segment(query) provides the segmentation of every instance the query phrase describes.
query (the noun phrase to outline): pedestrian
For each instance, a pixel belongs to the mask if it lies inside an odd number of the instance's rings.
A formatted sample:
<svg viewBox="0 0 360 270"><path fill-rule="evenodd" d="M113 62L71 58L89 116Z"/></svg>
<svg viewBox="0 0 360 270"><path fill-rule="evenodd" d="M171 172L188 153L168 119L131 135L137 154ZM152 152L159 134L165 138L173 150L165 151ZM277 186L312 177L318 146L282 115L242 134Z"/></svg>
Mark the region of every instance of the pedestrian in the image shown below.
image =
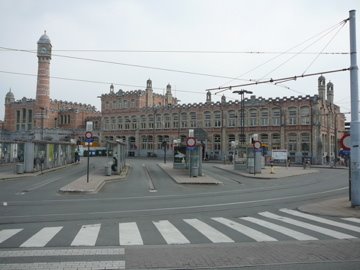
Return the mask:
<svg viewBox="0 0 360 270"><path fill-rule="evenodd" d="M79 151L75 151L75 163L81 162L80 161L80 156L78 152Z"/></svg>
<svg viewBox="0 0 360 270"><path fill-rule="evenodd" d="M116 157L113 157L113 163L111 167L112 171L116 172L117 170L117 161Z"/></svg>

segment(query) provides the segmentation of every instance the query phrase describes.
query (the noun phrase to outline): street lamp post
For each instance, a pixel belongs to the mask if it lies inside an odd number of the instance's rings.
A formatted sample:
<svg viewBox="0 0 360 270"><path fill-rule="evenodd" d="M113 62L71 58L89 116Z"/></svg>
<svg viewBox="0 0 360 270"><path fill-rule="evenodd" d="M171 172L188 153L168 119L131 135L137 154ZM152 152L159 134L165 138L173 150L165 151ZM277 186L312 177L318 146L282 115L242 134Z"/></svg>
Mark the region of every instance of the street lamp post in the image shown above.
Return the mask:
<svg viewBox="0 0 360 270"><path fill-rule="evenodd" d="M245 118L244 112L245 108L244 107L244 98L245 94L250 94L254 93L252 91L244 90L241 90L237 91L233 91L233 93L236 93L240 95L240 136L239 141L242 146L245 142L245 129L244 116Z"/></svg>

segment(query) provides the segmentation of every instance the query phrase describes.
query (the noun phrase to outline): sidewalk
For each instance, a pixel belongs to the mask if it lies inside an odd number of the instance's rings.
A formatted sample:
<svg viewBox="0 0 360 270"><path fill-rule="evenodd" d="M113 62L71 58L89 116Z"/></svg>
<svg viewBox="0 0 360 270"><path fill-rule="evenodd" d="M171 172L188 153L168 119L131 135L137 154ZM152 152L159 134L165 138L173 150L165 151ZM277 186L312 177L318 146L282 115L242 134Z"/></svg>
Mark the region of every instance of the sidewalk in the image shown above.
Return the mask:
<svg viewBox="0 0 360 270"><path fill-rule="evenodd" d="M123 170L119 175L115 175L107 176L105 174L105 168L101 166L93 171L89 175L89 181L86 174L77 179L64 187L60 188L59 192L68 193L95 193L99 191L107 181L118 180L124 179L127 175L128 171L128 166L126 165Z"/></svg>
<svg viewBox="0 0 360 270"><path fill-rule="evenodd" d="M231 164L215 164L214 167L239 175L250 178L263 179L275 179L295 176L320 172L316 169L312 168L303 169L302 167L282 167L274 166L272 171L270 167L268 167L268 166L261 170L261 173L255 173L257 174L250 173L246 171L236 170L234 170L234 166Z"/></svg>
<svg viewBox="0 0 360 270"><path fill-rule="evenodd" d="M159 163L158 166L173 179L176 183L181 184L221 184L222 182L217 180L214 178L208 175L204 174L204 171L202 176L192 177L190 177L190 174L189 169L174 169L172 163Z"/></svg>

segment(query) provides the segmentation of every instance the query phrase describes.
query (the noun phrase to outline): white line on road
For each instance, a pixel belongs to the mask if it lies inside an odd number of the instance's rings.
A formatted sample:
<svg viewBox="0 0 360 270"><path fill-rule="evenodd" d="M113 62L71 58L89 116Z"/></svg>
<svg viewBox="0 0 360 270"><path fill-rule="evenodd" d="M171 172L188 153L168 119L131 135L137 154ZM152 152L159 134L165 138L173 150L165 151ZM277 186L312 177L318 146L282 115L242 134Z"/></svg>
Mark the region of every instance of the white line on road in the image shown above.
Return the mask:
<svg viewBox="0 0 360 270"><path fill-rule="evenodd" d="M227 243L234 242L233 240L216 229L201 221L197 219L184 219L184 221L193 227L206 237L211 241L214 243Z"/></svg>
<svg viewBox="0 0 360 270"><path fill-rule="evenodd" d="M95 246L96 241L100 230L101 224L93 224L89 225L83 225L82 227L74 239L71 244L71 246Z"/></svg>
<svg viewBox="0 0 360 270"><path fill-rule="evenodd" d="M285 209L280 209L280 211L288 214L300 217L314 221L342 228L353 231L358 232L360 232L360 227L355 226L339 222L319 217L313 215L307 214L297 211L284 208Z"/></svg>
<svg viewBox="0 0 360 270"><path fill-rule="evenodd" d="M129 222L127 223L119 223L119 239L120 245L143 245L143 241L140 232L136 223L137 222Z"/></svg>
<svg viewBox="0 0 360 270"><path fill-rule="evenodd" d="M212 219L229 227L253 239L259 242L268 241L276 241L278 240L274 238L267 235L263 233L246 226L228 219L220 217L215 217L217 218L212 218Z"/></svg>
<svg viewBox="0 0 360 270"><path fill-rule="evenodd" d="M125 263L124 259L119 261L80 261L58 262L48 262L26 263L2 264L0 264L0 268L3 270L26 269L27 270L52 269L66 269L70 270L87 269L125 269Z"/></svg>
<svg viewBox="0 0 360 270"><path fill-rule="evenodd" d="M310 230L338 239L351 239L356 238L356 237L346 234L322 227L314 225L304 222L285 217L281 216L268 212L261 212L259 214L265 217L281 221L290 224Z"/></svg>
<svg viewBox="0 0 360 270"><path fill-rule="evenodd" d="M125 248L93 248L89 249L71 248L65 249L45 249L13 250L0 250L0 258L13 257L33 257L54 256L80 256L103 255L125 255Z"/></svg>
<svg viewBox="0 0 360 270"><path fill-rule="evenodd" d="M166 220L161 220L157 222L153 220L153 223L161 234L167 243L168 244L187 244L191 242L175 227L175 226L168 221Z"/></svg>
<svg viewBox="0 0 360 270"><path fill-rule="evenodd" d="M12 237L14 235L23 230L24 229L5 229L0 231L0 243L1 243Z"/></svg>
<svg viewBox="0 0 360 270"><path fill-rule="evenodd" d="M49 214L41 214L13 216L0 216L0 220L2 219L15 218L35 218L46 217L44 218L50 217L71 216L88 215L111 214L129 213L142 212L148 212L176 210L193 209L198 209L196 208L202 209L207 208L227 206L240 205L255 203L259 203L277 201L290 199L301 198L317 195L330 193L343 190L349 188L347 187L341 188L319 192L312 193L308 193L299 195L288 196L272 198L256 200L242 201L226 203L214 204L185 206L173 207L157 208L135 209L124 210L108 211L101 211L84 213L84 212L67 213ZM157 198L161 198L163 196L157 196ZM168 197L167 195L163 197ZM154 199L154 197L150 199Z"/></svg>
<svg viewBox="0 0 360 270"><path fill-rule="evenodd" d="M248 221L264 227L278 232L282 234L286 235L290 237L301 241L314 240L319 240L316 238L308 235L294 230L290 229L286 227L282 226L263 220L251 217L243 217L240 219L246 220Z"/></svg>
<svg viewBox="0 0 360 270"><path fill-rule="evenodd" d="M358 218L341 218L344 220L356 223L360 223L360 219Z"/></svg>
<svg viewBox="0 0 360 270"><path fill-rule="evenodd" d="M21 245L19 246L22 247L43 247L60 231L63 227L61 226L59 227L46 227L42 229L26 241Z"/></svg>

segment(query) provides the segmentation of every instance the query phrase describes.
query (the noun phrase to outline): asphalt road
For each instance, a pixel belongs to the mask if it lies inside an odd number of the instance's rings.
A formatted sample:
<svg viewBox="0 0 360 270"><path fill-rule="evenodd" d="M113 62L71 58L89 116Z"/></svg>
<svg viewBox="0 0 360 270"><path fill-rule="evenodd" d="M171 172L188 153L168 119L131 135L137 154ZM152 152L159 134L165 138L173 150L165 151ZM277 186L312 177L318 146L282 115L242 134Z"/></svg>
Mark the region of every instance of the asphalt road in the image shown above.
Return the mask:
<svg viewBox="0 0 360 270"><path fill-rule="evenodd" d="M192 269L196 266L197 251L196 246L218 248L218 253L226 255L226 248L217 245L226 242L243 245L269 245L284 243L300 250L305 240L294 240L294 236L285 235L282 230L291 229L317 240L309 242L319 244L318 250L326 249L336 241L353 241L354 248L359 248L360 231L354 231L302 217L297 217L286 209L294 209L301 205L347 194L348 171L339 169L319 169L319 173L280 179L252 179L239 176L216 168L210 162L203 165L203 172L224 183L219 185L178 185L156 164L163 161L159 159L129 159L130 170L126 179L107 183L98 194L61 194L57 190L86 173L86 162L76 165L35 177L28 177L0 182L0 228L0 263L27 262L15 256L14 260L1 258L2 249L33 248L75 248L79 247L101 248L125 246L125 255L119 259L126 261L130 269L142 269L135 258L144 252L158 261L151 260L151 267L181 267L178 269ZM267 260L236 265L244 268L255 265L261 269L289 269L289 264L295 269L322 269L310 267L327 261L329 268L341 264L344 269L358 269L358 257L350 255L332 261L320 254L306 266L299 268L299 261L290 261L286 264L281 260L273 262ZM156 247L166 247L174 256L179 245L193 249L194 259L189 261L190 268L180 264L170 263L171 259L158 254ZM318 231L292 224L292 220L320 227ZM331 222L339 222L354 226L357 225L334 217L324 217ZM91 163L91 170L102 165L103 160L94 158ZM269 226L269 222L281 227L277 231ZM208 258L202 267L210 267L212 263ZM264 225L253 223L260 220L268 222ZM255 230L244 234L246 228ZM269 214L280 217L280 220L269 216ZM217 269L221 268L218 263L213 262ZM52 255L50 261L56 261L56 257ZM106 259L117 261L109 255ZM232 266L224 263L224 269ZM252 256L266 256L259 253ZM282 219L290 219L290 224ZM133 237L123 237L127 233ZM272 268L262 268L267 265Z"/></svg>

